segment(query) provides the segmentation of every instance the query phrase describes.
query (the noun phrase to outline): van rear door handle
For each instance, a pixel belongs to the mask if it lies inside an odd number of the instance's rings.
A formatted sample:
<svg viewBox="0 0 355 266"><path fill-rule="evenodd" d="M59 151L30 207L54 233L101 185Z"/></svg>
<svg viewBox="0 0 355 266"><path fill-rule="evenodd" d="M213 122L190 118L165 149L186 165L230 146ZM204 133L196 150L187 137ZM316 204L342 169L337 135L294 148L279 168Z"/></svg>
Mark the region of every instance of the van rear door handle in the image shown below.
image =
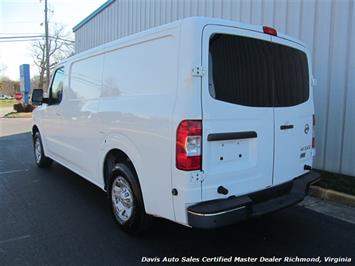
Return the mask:
<svg viewBox="0 0 355 266"><path fill-rule="evenodd" d="M294 128L294 125L281 125L280 128L281 130L285 130Z"/></svg>

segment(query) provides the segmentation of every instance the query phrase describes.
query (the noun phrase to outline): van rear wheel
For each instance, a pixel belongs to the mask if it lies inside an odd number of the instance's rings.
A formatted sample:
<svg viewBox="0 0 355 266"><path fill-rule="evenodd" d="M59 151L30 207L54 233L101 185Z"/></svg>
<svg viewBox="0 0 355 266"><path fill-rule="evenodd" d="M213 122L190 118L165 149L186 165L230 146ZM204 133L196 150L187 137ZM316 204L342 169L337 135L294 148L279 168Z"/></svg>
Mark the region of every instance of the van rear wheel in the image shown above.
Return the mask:
<svg viewBox="0 0 355 266"><path fill-rule="evenodd" d="M128 163L123 163L118 163L111 172L109 192L109 196L111 203L112 212L116 221L124 231L134 234L140 232L147 227L149 216L145 213L143 201L139 185L135 172Z"/></svg>
<svg viewBox="0 0 355 266"><path fill-rule="evenodd" d="M34 150L35 161L38 167L43 168L49 168L51 165L53 161L49 158L45 156L43 148L43 143L42 145L41 137L39 132L36 132L33 138Z"/></svg>

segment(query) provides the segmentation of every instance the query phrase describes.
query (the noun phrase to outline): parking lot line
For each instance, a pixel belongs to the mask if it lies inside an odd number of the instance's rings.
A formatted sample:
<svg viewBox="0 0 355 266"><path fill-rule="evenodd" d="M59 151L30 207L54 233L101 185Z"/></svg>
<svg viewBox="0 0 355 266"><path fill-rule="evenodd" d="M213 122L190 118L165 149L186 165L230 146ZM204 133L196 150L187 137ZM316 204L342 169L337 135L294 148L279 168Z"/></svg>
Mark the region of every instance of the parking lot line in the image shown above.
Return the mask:
<svg viewBox="0 0 355 266"><path fill-rule="evenodd" d="M25 239L30 238L30 235L25 235L17 237L16 237L4 240L0 240L0 245L6 243L17 241Z"/></svg>
<svg viewBox="0 0 355 266"><path fill-rule="evenodd" d="M26 172L30 170L28 169L16 169L18 170L13 170L0 172L0 175L5 174L9 174L19 172Z"/></svg>

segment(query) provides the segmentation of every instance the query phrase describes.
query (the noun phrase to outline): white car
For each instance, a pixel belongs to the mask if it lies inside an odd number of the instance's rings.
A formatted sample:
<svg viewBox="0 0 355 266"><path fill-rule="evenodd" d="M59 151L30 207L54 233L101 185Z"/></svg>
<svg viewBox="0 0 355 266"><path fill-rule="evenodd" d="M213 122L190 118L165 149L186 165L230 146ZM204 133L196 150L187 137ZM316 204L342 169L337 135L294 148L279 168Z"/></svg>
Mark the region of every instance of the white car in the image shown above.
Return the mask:
<svg viewBox="0 0 355 266"><path fill-rule="evenodd" d="M33 134L35 159L38 167L48 167L53 160L72 170L99 187L107 193L111 202L114 217L124 230L134 232L142 230L151 216L162 217L184 225L199 228L213 228L231 224L246 218L260 215L292 205L302 200L307 192L309 184L318 179L318 175L311 171L314 153L314 113L312 79L310 56L304 44L269 27L247 25L233 21L198 17L184 19L108 43L78 54L59 64L54 72L49 91L49 98L42 99L42 92L35 89L32 101L41 105L33 111Z"/></svg>

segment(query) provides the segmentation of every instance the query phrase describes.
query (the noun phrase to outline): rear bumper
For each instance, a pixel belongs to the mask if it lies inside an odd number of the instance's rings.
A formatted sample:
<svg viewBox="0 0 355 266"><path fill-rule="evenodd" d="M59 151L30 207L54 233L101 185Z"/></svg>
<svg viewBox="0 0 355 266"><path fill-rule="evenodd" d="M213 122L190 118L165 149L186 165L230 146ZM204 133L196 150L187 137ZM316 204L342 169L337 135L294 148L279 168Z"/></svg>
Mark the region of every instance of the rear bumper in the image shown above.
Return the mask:
<svg viewBox="0 0 355 266"><path fill-rule="evenodd" d="M282 209L295 204L303 200L307 193L310 185L319 179L319 174L314 172L310 172L287 183L249 194L241 196L225 199L221 199L203 202L191 206L187 209L188 223L190 226L198 228L216 228L232 224L238 221L272 212L278 210Z"/></svg>

